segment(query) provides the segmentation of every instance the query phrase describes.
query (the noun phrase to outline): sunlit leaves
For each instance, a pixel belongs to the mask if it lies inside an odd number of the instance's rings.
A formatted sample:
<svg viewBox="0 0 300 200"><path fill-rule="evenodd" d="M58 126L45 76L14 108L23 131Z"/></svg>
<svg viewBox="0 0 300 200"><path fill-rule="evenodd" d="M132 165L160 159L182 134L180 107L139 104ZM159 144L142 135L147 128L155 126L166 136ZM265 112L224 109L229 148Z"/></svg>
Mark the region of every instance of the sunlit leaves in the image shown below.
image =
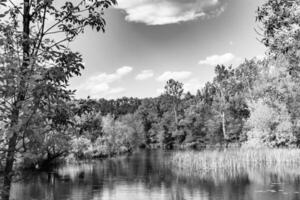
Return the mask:
<svg viewBox="0 0 300 200"><path fill-rule="evenodd" d="M293 76L298 76L299 71L300 45L300 14L299 10L300 6L300 1L288 0L269 0L259 8L257 12L257 20L261 23L263 27L261 28L263 32L262 38L262 42L269 48L269 52L276 57L283 55L289 61L289 65L287 69Z"/></svg>

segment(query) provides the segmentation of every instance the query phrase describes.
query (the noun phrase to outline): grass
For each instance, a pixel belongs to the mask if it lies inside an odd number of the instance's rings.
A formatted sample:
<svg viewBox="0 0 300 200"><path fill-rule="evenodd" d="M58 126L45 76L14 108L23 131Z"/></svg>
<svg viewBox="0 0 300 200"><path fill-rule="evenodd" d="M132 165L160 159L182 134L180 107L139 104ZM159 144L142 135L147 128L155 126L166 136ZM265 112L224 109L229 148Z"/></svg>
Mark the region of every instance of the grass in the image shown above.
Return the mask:
<svg viewBox="0 0 300 200"><path fill-rule="evenodd" d="M223 182L229 179L236 179L237 177L248 176L252 174L257 174L257 172L264 173L271 173L287 177L287 174L294 176L295 175L300 175L300 149L238 149L234 150L192 152L191 151L185 152L177 152L173 154L168 162L171 166L173 171L179 176L188 177L198 177L207 180L214 180L214 182Z"/></svg>

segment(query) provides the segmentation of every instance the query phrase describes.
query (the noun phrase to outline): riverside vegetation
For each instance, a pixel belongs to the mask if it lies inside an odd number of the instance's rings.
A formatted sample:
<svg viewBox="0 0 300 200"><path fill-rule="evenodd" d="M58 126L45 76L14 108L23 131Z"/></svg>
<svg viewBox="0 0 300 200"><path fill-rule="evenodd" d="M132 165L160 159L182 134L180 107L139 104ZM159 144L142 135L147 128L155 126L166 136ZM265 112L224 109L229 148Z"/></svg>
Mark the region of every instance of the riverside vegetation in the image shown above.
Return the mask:
<svg viewBox="0 0 300 200"><path fill-rule="evenodd" d="M173 154L167 164L172 166L171 168L175 174L181 177L200 178L203 180L214 180L216 183L225 182L229 180L233 180L244 175L256 172L280 174L295 176L299 176L300 160L300 149L248 149L233 149L222 151L209 151L207 150L199 152L177 152Z"/></svg>
<svg viewBox="0 0 300 200"><path fill-rule="evenodd" d="M31 167L42 168L57 160L70 161L111 156L133 151L138 148L159 149L192 149L197 150L206 149L212 146L224 149L232 147L243 149L232 151L177 152L169 159L170 166L179 174L187 174L209 171L248 169L246 165L264 167L287 165L293 168L299 166L300 122L300 79L299 75L300 53L300 22L299 1L269 0L257 10L257 20L261 28L261 40L268 49L264 59L253 58L245 61L237 67L216 65L214 81L209 82L194 95L184 91L182 83L172 79L167 82L163 94L155 98L123 98L114 100L98 99L77 99L73 97L74 92L66 89L69 79L73 76L78 76L83 68L82 58L80 54L69 49L64 42L71 42L81 34L85 27L91 27L97 31L104 31L105 25L103 11L117 2L113 1L93 1L89 4L80 0L78 5L63 1L62 5L54 5L52 1L34 1L24 0L22 8L1 0L0 5L8 9L4 13L0 13L0 80L1 84L0 95L1 130L0 135L0 167L4 172L4 187L9 191L13 175L18 169ZM67 36L63 41L54 41L52 34L63 33ZM49 26L47 16L53 16L56 22L53 26ZM3 192L3 199L8 199L8 192ZM260 148L264 150L256 150L252 148ZM89 15L81 14L88 11ZM35 23L39 25L30 28Z"/></svg>

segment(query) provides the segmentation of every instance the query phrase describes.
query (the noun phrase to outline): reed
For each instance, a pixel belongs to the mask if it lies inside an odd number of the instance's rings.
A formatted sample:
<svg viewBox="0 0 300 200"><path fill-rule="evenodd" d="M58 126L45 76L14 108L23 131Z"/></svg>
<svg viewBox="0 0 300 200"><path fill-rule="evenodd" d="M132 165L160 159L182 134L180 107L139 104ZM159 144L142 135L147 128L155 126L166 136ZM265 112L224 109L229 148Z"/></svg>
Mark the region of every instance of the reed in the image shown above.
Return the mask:
<svg viewBox="0 0 300 200"><path fill-rule="evenodd" d="M266 173L270 172L279 174L295 172L300 176L300 149L237 149L235 150L213 151L205 151L197 152L193 151L181 152L176 152L172 154L167 162L175 173L180 176L198 177L202 179L209 180L213 179L217 182L224 181L242 176L249 175L249 173L258 172Z"/></svg>

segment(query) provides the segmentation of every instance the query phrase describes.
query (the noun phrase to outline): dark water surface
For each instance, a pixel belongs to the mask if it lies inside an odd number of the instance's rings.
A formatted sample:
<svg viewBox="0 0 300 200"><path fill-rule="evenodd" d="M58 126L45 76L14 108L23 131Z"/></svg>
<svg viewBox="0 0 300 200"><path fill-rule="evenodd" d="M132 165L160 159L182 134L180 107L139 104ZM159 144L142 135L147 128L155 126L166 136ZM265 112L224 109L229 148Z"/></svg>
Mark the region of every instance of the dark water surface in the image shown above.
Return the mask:
<svg viewBox="0 0 300 200"><path fill-rule="evenodd" d="M206 178L202 180L198 178L185 178L176 176L168 166L163 164L169 154L157 151L148 152L144 151L128 156L100 161L96 161L89 163L63 166L48 173L44 172L29 176L24 180L14 184L11 193L11 199L18 200L279 200L283 199L288 200L300 200L300 172L283 174L253 171L227 180L223 178L219 181L215 178Z"/></svg>

